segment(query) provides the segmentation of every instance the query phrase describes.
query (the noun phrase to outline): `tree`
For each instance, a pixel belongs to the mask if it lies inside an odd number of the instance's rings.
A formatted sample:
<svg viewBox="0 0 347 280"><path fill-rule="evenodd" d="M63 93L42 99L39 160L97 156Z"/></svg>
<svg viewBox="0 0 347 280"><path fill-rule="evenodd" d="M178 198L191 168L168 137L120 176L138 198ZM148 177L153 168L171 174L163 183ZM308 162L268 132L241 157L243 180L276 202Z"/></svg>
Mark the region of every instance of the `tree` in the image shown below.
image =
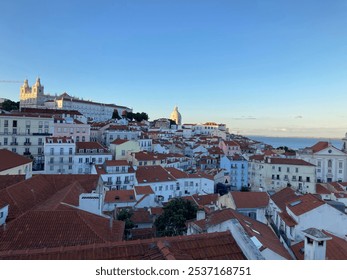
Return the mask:
<svg viewBox="0 0 347 280"><path fill-rule="evenodd" d="M168 204L164 206L163 210L163 214L156 219L155 224L157 232L157 236L174 236L181 235L186 232L187 229L185 224L187 220L192 219L196 217L197 207L190 201L180 198L176 198L168 202Z"/></svg>
<svg viewBox="0 0 347 280"><path fill-rule="evenodd" d="M117 220L124 221L125 223L125 228L124 233L126 237L127 240L130 235L131 229L134 228L135 225L133 221L131 221L131 218L133 214L132 211L130 211L126 209L121 209L123 210L120 210L117 216Z"/></svg>
<svg viewBox="0 0 347 280"><path fill-rule="evenodd" d="M138 122L141 122L143 120L147 120L149 119L148 114L144 112L140 113L139 112L135 113L131 112L127 112L126 116L130 121L134 120Z"/></svg>
<svg viewBox="0 0 347 280"><path fill-rule="evenodd" d="M19 108L19 102L15 102L10 100L5 100L1 105L2 109L6 111L18 110Z"/></svg>

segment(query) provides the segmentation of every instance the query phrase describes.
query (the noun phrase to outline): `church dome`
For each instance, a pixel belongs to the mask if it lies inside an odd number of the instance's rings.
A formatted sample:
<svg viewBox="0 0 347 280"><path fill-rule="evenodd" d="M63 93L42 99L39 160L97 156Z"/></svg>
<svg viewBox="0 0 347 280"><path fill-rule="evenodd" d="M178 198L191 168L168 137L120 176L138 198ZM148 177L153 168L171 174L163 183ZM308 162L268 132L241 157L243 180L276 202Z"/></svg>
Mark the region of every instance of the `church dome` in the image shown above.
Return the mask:
<svg viewBox="0 0 347 280"><path fill-rule="evenodd" d="M170 119L175 121L177 125L181 125L182 121L182 117L178 110L178 108L176 105L172 113L171 114Z"/></svg>

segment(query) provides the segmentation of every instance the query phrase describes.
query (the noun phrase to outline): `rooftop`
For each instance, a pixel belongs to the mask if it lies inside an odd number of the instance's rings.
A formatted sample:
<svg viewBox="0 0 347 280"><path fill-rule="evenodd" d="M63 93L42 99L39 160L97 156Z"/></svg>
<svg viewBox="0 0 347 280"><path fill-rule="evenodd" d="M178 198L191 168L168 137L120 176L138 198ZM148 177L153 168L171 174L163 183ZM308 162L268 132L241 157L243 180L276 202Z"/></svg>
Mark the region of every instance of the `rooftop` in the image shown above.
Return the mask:
<svg viewBox="0 0 347 280"><path fill-rule="evenodd" d="M29 159L28 158L17 154L6 149L0 149L0 172L10 169L27 164L31 163L32 161L33 160Z"/></svg>

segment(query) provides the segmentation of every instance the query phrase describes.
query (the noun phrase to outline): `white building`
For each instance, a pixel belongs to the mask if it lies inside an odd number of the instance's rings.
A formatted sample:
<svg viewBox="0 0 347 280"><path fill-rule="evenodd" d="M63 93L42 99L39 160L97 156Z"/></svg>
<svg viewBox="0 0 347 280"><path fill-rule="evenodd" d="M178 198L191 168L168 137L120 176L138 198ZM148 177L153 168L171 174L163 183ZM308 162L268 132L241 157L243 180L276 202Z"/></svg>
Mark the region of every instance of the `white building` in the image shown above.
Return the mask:
<svg viewBox="0 0 347 280"><path fill-rule="evenodd" d="M327 230L339 236L345 236L347 233L347 215L341 212L315 196L311 194L299 195L289 188L286 188L271 196L269 206L268 213L273 223L281 237L287 244L289 246L304 239L304 235L303 231L311 227Z"/></svg>
<svg viewBox="0 0 347 280"><path fill-rule="evenodd" d="M45 174L74 174L74 157L76 149L75 143L72 137L46 137L44 146L45 166Z"/></svg>
<svg viewBox="0 0 347 280"><path fill-rule="evenodd" d="M100 165L107 161L112 160L112 154L104 147L100 143L96 142L78 142L74 145L76 145L74 160L74 169L73 174L90 174L92 170L92 166L96 164Z"/></svg>
<svg viewBox="0 0 347 280"><path fill-rule="evenodd" d="M248 170L249 174L249 182L252 189L263 190L267 191L280 189L285 187L290 186L303 193L316 193L315 186L316 178L315 169L315 165L312 164L300 159L276 158L275 157L269 158L261 156L252 156L250 158Z"/></svg>
<svg viewBox="0 0 347 280"><path fill-rule="evenodd" d="M107 146L109 146L113 141L117 139L130 140L137 140L141 135L141 131L133 129L127 126L123 125L109 125L103 132L102 138L103 143Z"/></svg>
<svg viewBox="0 0 347 280"><path fill-rule="evenodd" d="M58 137L72 137L72 140L73 138L75 142L89 142L90 140L90 126L89 124L85 124L77 120L70 117L68 118L55 117L54 119L53 130L53 136Z"/></svg>
<svg viewBox="0 0 347 280"><path fill-rule="evenodd" d="M344 151L340 150L335 147L329 142L322 142L317 143L313 146L299 151L297 154L297 158L304 160L313 164L316 166L317 182L332 182L336 181L343 182L347 181L347 155Z"/></svg>
<svg viewBox="0 0 347 280"><path fill-rule="evenodd" d="M243 215L231 209L226 209L213 212L207 216L203 210L198 211L196 220L188 222L188 228L187 235L206 233L229 231L238 245L240 247L247 259L252 260L283 260L292 259L290 254L280 242L277 237L270 228L266 225Z"/></svg>
<svg viewBox="0 0 347 280"><path fill-rule="evenodd" d="M101 179L102 185L105 190L130 190L134 188L135 182L135 171L132 166L129 165L127 161L123 160L107 160L101 165L97 165L93 166L92 174L99 174Z"/></svg>

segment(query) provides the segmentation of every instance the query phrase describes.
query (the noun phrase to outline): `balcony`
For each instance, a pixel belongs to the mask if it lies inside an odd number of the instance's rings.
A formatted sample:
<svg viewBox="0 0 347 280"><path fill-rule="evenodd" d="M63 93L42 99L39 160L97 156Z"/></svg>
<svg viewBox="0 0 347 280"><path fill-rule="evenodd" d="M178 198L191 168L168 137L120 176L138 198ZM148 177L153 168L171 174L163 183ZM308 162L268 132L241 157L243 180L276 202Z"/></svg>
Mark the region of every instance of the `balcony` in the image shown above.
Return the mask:
<svg viewBox="0 0 347 280"><path fill-rule="evenodd" d="M11 142L10 145L13 146L18 146L18 142Z"/></svg>
<svg viewBox="0 0 347 280"><path fill-rule="evenodd" d="M24 152L23 155L26 156L30 156L31 154L31 152Z"/></svg>
<svg viewBox="0 0 347 280"><path fill-rule="evenodd" d="M29 146L33 143L29 142L24 142L25 147L26 146Z"/></svg>

